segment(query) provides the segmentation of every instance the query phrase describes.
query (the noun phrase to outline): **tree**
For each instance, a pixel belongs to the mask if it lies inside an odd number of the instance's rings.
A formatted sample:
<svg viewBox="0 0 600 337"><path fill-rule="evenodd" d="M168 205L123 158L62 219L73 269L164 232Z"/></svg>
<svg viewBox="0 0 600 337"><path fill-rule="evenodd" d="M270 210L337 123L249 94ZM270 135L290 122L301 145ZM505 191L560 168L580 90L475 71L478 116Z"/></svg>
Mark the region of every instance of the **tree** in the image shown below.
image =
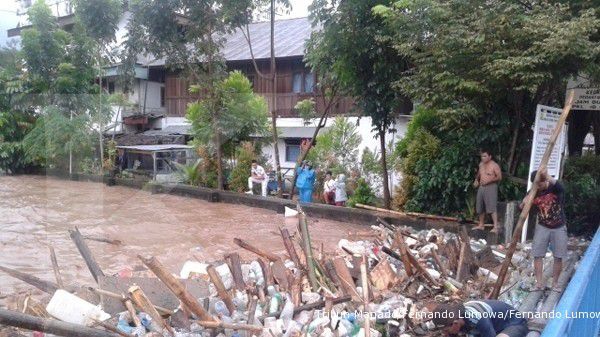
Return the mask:
<svg viewBox="0 0 600 337"><path fill-rule="evenodd" d="M360 135L357 131L357 127L345 118L341 117L336 117L330 128L316 138L316 145L313 150L308 154L307 159L311 160L314 165L326 170L330 170L335 174L343 173L349 176L354 172L358 172L359 168L358 162L359 148L362 139Z"/></svg>
<svg viewBox="0 0 600 337"><path fill-rule="evenodd" d="M411 108L410 103L392 85L408 67L408 63L395 51L391 42L380 38L387 29L382 18L373 14L371 10L374 6L382 4L390 5L392 1L380 0L327 1L313 2L311 14L315 25L321 25L323 29L313 34L309 43L309 58L314 65L322 63L330 65L325 71L332 73L331 77L336 78L342 88L357 100L363 114L371 117L373 128L377 133L382 151L381 164L383 183L384 207L390 208L390 198L386 152L385 148L386 144L385 136L388 128L393 122L396 114L409 112Z"/></svg>
<svg viewBox="0 0 600 337"><path fill-rule="evenodd" d="M203 99L190 104L187 111L186 117L191 124L195 142L199 145L210 145L218 153L224 153L225 148L233 148L233 144L255 137L267 136L268 132L267 104L264 98L254 93L250 81L239 71L230 72L228 77L215 84L213 95L210 99ZM199 86L193 88L200 90Z"/></svg>

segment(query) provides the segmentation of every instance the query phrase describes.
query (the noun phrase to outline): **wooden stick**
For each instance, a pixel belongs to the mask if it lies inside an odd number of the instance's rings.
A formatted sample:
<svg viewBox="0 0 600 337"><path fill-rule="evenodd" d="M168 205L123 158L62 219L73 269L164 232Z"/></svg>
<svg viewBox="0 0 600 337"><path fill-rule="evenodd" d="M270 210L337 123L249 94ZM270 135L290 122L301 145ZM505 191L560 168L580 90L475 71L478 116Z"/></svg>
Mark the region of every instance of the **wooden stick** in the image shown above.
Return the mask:
<svg viewBox="0 0 600 337"><path fill-rule="evenodd" d="M513 237L509 247L506 253L506 257L503 263L496 283L490 296L491 299L497 299L499 295L502 286L505 280L510 263L520 237L522 233L522 228L527 218L532 206L534 198L538 190L537 184L540 179L540 172L546 169L552 151L570 112L572 107L574 96L574 90L570 90L568 98L558 122L549 141L543 156L532 186L525 199L525 202L521 212L516 226L513 233Z"/></svg>
<svg viewBox="0 0 600 337"><path fill-rule="evenodd" d="M327 274L334 284L338 289L343 289L341 283L340 279L335 269L335 267L332 260L331 259L327 259L324 263L325 270Z"/></svg>
<svg viewBox="0 0 600 337"><path fill-rule="evenodd" d="M442 264L436 249L432 249L431 252L431 254L436 264L440 270L441 274L445 277L449 275L448 271L444 265Z"/></svg>
<svg viewBox="0 0 600 337"><path fill-rule="evenodd" d="M369 307L369 284L367 270L367 260L365 255L363 255L362 260L360 267L362 280L363 302L363 310L368 313ZM367 315L364 321L365 337L371 337L370 328L370 315Z"/></svg>
<svg viewBox="0 0 600 337"><path fill-rule="evenodd" d="M404 239L402 235L398 232L396 232L393 243L399 248L400 252L400 257L403 264L406 272L409 277L413 275L413 270L412 272L411 264L408 252L408 248Z"/></svg>
<svg viewBox="0 0 600 337"><path fill-rule="evenodd" d="M306 257L308 276L309 282L313 291L316 291L318 288L318 282L316 277L314 260L312 250L310 236L306 219L305 213L301 211L299 214L299 219L303 243L304 253Z"/></svg>
<svg viewBox="0 0 600 337"><path fill-rule="evenodd" d="M0 270L11 276L29 284L47 293L52 295L55 291L59 289L58 285L54 283L49 281L43 280L35 276L27 274L11 268L0 266Z"/></svg>
<svg viewBox="0 0 600 337"><path fill-rule="evenodd" d="M340 257L338 257L333 260L334 267L337 274L340 280L341 286L342 292L343 290L344 295L348 295L352 296L353 300L358 301L360 300L360 294L356 291L356 286L348 268L344 259Z"/></svg>
<svg viewBox="0 0 600 337"><path fill-rule="evenodd" d="M247 288L243 278L241 267L240 257L238 253L234 252L225 256L232 274L233 279L237 289L243 291Z"/></svg>
<svg viewBox="0 0 600 337"><path fill-rule="evenodd" d="M163 282L171 292L183 302L188 308L191 311L202 321L210 321L214 319L202 306L195 297L186 290L184 285L170 273L164 267L154 256L148 259L138 256L139 259Z"/></svg>
<svg viewBox="0 0 600 337"><path fill-rule="evenodd" d="M294 246L289 232L287 228L283 227L279 227L280 231L283 241L285 247L290 257L290 258L299 269L302 269L303 265L301 264L300 259Z"/></svg>
<svg viewBox="0 0 600 337"><path fill-rule="evenodd" d="M88 290L95 293L100 296L101 295L106 296L123 301L124 303L127 299L124 295L97 288L91 287L87 286L89 287L84 287ZM173 311L163 307L156 305L154 305L154 306L158 312L159 311L162 315L173 315Z"/></svg>
<svg viewBox="0 0 600 337"><path fill-rule="evenodd" d="M76 245L81 255L84 259L95 281L98 282L98 278L105 275L97 262L94 258L89 248L85 242L83 237L77 227L75 227L75 230L69 230L70 236Z"/></svg>
<svg viewBox="0 0 600 337"><path fill-rule="evenodd" d="M57 258L53 247L49 246L50 255L57 284L60 289L64 288L64 286L61 275L57 260Z"/></svg>
<svg viewBox="0 0 600 337"><path fill-rule="evenodd" d="M384 227L394 232L399 231L401 232L403 236L412 238L413 239L418 241L420 239L415 236L411 234L408 230L402 230L395 226L389 223L383 219L379 217L377 217L377 221L381 223Z"/></svg>
<svg viewBox="0 0 600 337"><path fill-rule="evenodd" d="M274 278L277 283L283 291L287 291L289 288L288 274L291 272L285 266L285 265L281 259L272 262L271 269Z"/></svg>
<svg viewBox="0 0 600 337"><path fill-rule="evenodd" d="M152 317L153 320L155 321L165 329L174 337L174 331L170 325L165 321L154 307L151 301L147 297L139 286L135 285L128 289L128 292L131 298L136 305L145 312Z"/></svg>
<svg viewBox="0 0 600 337"><path fill-rule="evenodd" d="M0 309L0 325L6 325L35 331L39 331L66 337L115 337L120 335L109 332L80 325L49 319L41 318L13 311L2 309Z"/></svg>
<svg viewBox="0 0 600 337"><path fill-rule="evenodd" d="M239 238L234 238L234 243L242 248L243 248L260 256L270 261L275 261L280 259L280 257L272 253L264 251Z"/></svg>
<svg viewBox="0 0 600 337"><path fill-rule="evenodd" d="M230 323L210 321L197 321L198 324L206 328L216 329L217 328L226 329L241 330L254 331L258 332L263 330L263 327L254 325L237 323Z"/></svg>
<svg viewBox="0 0 600 337"><path fill-rule="evenodd" d="M437 220L449 221L456 222L463 222L466 220L454 217L440 216L421 213L411 212L402 212L385 209L358 203L354 205L358 208L361 208L381 212L383 212L395 215L404 216L408 216L426 219ZM467 220L467 222L473 222L468 220Z"/></svg>
<svg viewBox="0 0 600 337"><path fill-rule="evenodd" d="M471 274L470 272L473 256L470 245L470 239L465 226L461 226L459 233L462 243L460 252L458 265L456 273L456 277L457 281L462 282L467 276Z"/></svg>
<svg viewBox="0 0 600 337"><path fill-rule="evenodd" d="M129 313L136 327L138 327L142 326L141 322L138 316L137 315L136 311L130 299L125 299L123 302Z"/></svg>
<svg viewBox="0 0 600 337"><path fill-rule="evenodd" d="M134 335L127 334L111 325L101 321L91 318L96 322L94 323L101 326L105 329L111 332L118 334L123 337L134 337Z"/></svg>
<svg viewBox="0 0 600 337"><path fill-rule="evenodd" d="M211 281L214 285L217 291L218 295L224 302L231 315L235 312L235 307L232 300L227 291L218 273L213 265L208 265L207 270L208 274Z"/></svg>
<svg viewBox="0 0 600 337"><path fill-rule="evenodd" d="M268 259L266 262L263 258L258 258L257 261L261 267L261 268L263 272L263 276L265 281L264 285L263 290L267 288L269 285L273 285L274 281L273 275Z"/></svg>
<svg viewBox="0 0 600 337"><path fill-rule="evenodd" d="M122 245L122 241L114 239L104 238L87 235L84 235L83 237L84 239L89 240L106 243L114 245Z"/></svg>
<svg viewBox="0 0 600 337"><path fill-rule="evenodd" d="M254 323L256 310L258 300L257 296L252 296L250 299L248 306L248 310L247 323L251 325Z"/></svg>

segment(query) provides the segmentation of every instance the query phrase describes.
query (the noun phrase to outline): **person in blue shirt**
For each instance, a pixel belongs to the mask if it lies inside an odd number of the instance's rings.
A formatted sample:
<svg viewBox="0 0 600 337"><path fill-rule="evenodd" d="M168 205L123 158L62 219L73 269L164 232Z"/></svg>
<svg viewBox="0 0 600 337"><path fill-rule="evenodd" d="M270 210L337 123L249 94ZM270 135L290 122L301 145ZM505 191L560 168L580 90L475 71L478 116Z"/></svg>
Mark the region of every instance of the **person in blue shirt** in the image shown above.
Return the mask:
<svg viewBox="0 0 600 337"><path fill-rule="evenodd" d="M296 187L299 192L299 198L301 202L312 202L312 196L315 180L316 175L314 170L310 161L303 161L300 166L296 167L296 176L297 174Z"/></svg>
<svg viewBox="0 0 600 337"><path fill-rule="evenodd" d="M433 316L432 321L436 326L444 329L448 335L453 336L459 333L465 333L469 336L492 337L525 337L529 331L526 320L519 311L506 303L498 300L475 300L459 304L441 304L432 312Z"/></svg>

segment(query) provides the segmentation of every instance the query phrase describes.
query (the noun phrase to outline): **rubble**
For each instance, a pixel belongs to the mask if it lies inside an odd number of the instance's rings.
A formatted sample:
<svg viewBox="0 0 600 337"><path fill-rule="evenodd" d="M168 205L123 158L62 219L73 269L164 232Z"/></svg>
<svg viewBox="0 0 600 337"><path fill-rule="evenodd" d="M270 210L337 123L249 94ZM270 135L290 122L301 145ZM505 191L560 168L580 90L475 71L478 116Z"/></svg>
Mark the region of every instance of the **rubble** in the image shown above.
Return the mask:
<svg viewBox="0 0 600 337"><path fill-rule="evenodd" d="M357 236L339 240L336 251L327 252L312 246L305 214L298 209L298 231L291 235L287 228L279 228L288 256L275 255L256 243L250 243L238 238L233 239L237 245L255 255L255 259L243 261L237 253L228 254L219 263L185 261L177 278L168 272L157 257L139 257L142 262L179 301L178 308L163 308L164 303L153 302L140 285L130 284L125 293L114 293L98 287L63 287L4 267L0 269L52 295L46 310L18 310L30 315L16 319L34 318L71 323L69 330L81 326L81 336L92 335L207 337L300 337L376 337L437 336L426 316L433 303L488 298L497 279L504 248L500 246L488 246L485 240L470 240L465 227L458 235L435 229L419 231L394 226L380 219L362 239ZM534 284L529 244L519 246L512 259L515 266L499 298L518 307ZM102 280L103 274L78 230L70 232L94 277ZM106 313L90 299L79 298L86 292L97 297L122 300L124 311ZM184 283L186 279L207 281L207 296L196 297ZM585 247L583 242L571 242L572 246ZM545 268L551 261L551 257L546 257Z"/></svg>

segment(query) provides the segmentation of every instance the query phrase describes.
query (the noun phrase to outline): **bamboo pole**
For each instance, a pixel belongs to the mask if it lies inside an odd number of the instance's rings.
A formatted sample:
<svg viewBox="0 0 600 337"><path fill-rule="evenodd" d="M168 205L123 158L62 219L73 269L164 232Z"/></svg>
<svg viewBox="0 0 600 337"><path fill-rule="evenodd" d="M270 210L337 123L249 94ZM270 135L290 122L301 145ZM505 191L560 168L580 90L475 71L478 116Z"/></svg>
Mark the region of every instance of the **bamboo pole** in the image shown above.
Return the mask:
<svg viewBox="0 0 600 337"><path fill-rule="evenodd" d="M120 335L109 332L80 325L50 319L46 319L0 308L0 325L6 325L35 331L39 331L66 337L115 337Z"/></svg>
<svg viewBox="0 0 600 337"><path fill-rule="evenodd" d="M141 256L137 257L163 282L171 292L183 302L191 312L195 314L201 321L210 321L214 319L202 306L194 296L187 291L184 285L170 273L165 268L154 256L148 259Z"/></svg>
<svg viewBox="0 0 600 337"><path fill-rule="evenodd" d="M218 295L224 302L231 315L235 312L235 307L232 300L223 283L218 273L213 265L208 265L207 270L208 274L211 281L214 285L217 291Z"/></svg>
<svg viewBox="0 0 600 337"><path fill-rule="evenodd" d="M425 219L438 220L457 222L463 222L466 220L454 217L442 216L428 214L413 212L402 212L366 205L358 203L354 207L370 210L387 213L400 216L407 216L421 218ZM466 222L472 222L471 220Z"/></svg>
<svg viewBox="0 0 600 337"><path fill-rule="evenodd" d="M304 252L306 259L309 282L314 292L319 288L317 279L315 271L315 264L312 252L311 241L305 214L302 210L299 213L299 219L302 237L303 242L304 246Z"/></svg>
<svg viewBox="0 0 600 337"><path fill-rule="evenodd" d="M64 286L62 279L62 278L58 264L56 255L53 247L49 246L50 255L52 264L53 265L53 269L58 287L62 289Z"/></svg>
<svg viewBox="0 0 600 337"><path fill-rule="evenodd" d="M136 285L134 285L127 290L131 298L136 305L145 312L152 317L152 319L169 332L171 336L175 335L174 331L170 325L165 321L154 307L151 301L147 297L140 287Z"/></svg>
<svg viewBox="0 0 600 337"><path fill-rule="evenodd" d="M300 259L294 246L289 232L287 228L283 227L279 227L280 231L283 241L285 247L289 254L290 258L300 270L303 266L300 261Z"/></svg>
<svg viewBox="0 0 600 337"><path fill-rule="evenodd" d="M513 237L509 247L506 253L506 257L503 263L496 283L490 296L491 299L497 299L500 293L501 288L506 278L507 272L521 234L522 228L527 218L532 206L534 198L538 190L537 183L540 178L540 172L546 170L550 156L563 126L564 125L572 107L574 96L574 91L570 90L567 100L559 120L552 134L541 161L535 177L532 186L525 199L525 203L519 216L518 221L513 233Z"/></svg>

